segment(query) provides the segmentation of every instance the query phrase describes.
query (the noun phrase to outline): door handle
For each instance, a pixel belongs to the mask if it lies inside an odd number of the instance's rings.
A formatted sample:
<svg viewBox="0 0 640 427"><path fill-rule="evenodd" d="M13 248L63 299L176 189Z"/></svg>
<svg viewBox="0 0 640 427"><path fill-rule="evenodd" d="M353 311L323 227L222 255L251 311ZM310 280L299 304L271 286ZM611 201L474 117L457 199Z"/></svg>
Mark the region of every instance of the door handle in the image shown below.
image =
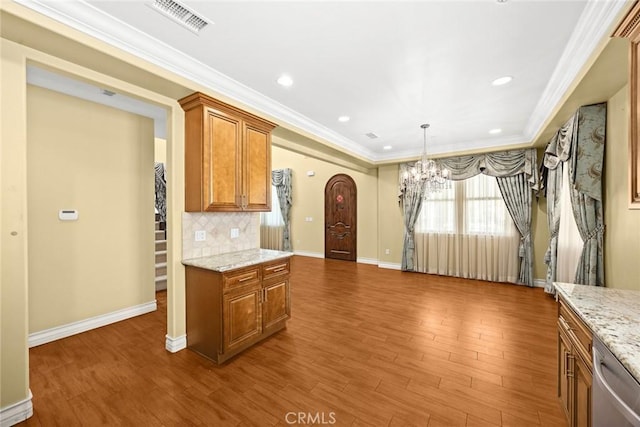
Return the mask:
<svg viewBox="0 0 640 427"><path fill-rule="evenodd" d="M608 399L628 421L635 425L640 425L640 415L636 414L634 410L628 406L624 400L620 397L606 380L602 372L602 365L605 365L603 358L594 348L593 355L594 381L598 383L605 389Z"/></svg>

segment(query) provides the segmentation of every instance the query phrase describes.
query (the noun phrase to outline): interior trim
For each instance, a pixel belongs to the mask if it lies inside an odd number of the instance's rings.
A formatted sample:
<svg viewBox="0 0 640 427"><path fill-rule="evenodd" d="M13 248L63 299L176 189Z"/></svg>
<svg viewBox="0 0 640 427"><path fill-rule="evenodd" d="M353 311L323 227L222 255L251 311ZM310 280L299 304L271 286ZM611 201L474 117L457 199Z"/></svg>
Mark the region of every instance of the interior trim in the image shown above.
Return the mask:
<svg viewBox="0 0 640 427"><path fill-rule="evenodd" d="M140 315L155 311L157 308L156 300L149 302L97 316L52 328L29 334L28 341L29 348L33 347L81 333Z"/></svg>
<svg viewBox="0 0 640 427"><path fill-rule="evenodd" d="M31 391L29 388L29 394L27 398L6 407L0 409L0 427L6 427L11 426L30 418L33 414L33 407L32 400L33 396Z"/></svg>
<svg viewBox="0 0 640 427"><path fill-rule="evenodd" d="M165 343L165 349L171 353L175 353L186 348L187 346L187 338L186 334L176 337L170 337L167 333Z"/></svg>

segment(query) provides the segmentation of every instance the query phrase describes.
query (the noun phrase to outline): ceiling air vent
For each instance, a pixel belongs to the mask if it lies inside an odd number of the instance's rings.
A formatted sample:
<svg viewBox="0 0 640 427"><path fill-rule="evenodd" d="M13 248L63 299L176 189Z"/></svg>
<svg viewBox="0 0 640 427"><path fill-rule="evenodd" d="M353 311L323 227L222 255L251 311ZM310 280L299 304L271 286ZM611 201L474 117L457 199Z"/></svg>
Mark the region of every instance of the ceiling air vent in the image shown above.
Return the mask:
<svg viewBox="0 0 640 427"><path fill-rule="evenodd" d="M153 0L153 2L149 5L156 10L190 30L197 34L210 23L185 6L173 0Z"/></svg>
<svg viewBox="0 0 640 427"><path fill-rule="evenodd" d="M367 133L365 135L371 139L376 139L380 137L376 134L372 132Z"/></svg>

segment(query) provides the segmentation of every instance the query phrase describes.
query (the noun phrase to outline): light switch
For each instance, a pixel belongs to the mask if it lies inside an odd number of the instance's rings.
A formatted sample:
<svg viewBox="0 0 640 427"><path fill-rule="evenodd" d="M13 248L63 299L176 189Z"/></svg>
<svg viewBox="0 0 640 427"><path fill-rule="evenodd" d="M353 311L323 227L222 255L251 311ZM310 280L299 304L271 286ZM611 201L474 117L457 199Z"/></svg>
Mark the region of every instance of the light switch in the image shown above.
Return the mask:
<svg viewBox="0 0 640 427"><path fill-rule="evenodd" d="M237 228L232 228L230 231L230 237L233 238L238 238L239 236L239 229Z"/></svg>
<svg viewBox="0 0 640 427"><path fill-rule="evenodd" d="M199 242L200 241L205 241L206 239L206 231L204 230L198 230L196 231L195 232L195 241Z"/></svg>

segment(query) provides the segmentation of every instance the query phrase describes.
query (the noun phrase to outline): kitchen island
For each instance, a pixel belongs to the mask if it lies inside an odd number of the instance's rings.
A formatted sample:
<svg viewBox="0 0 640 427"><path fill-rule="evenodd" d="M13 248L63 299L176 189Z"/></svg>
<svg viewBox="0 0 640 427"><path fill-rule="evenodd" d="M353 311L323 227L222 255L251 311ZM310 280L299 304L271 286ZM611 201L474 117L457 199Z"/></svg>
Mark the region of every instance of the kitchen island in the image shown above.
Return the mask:
<svg viewBox="0 0 640 427"><path fill-rule="evenodd" d="M640 425L640 419L637 412L640 407L639 393L640 385L640 292L636 291L562 283L555 283L558 303L558 394L570 426L583 426ZM628 419L634 419L633 424L627 424ZM629 406L619 402L628 402Z"/></svg>
<svg viewBox="0 0 640 427"><path fill-rule="evenodd" d="M593 333L597 335L631 374L640 382L640 291L615 289L611 288L579 285L563 283L554 283L559 294L585 323Z"/></svg>
<svg viewBox="0 0 640 427"><path fill-rule="evenodd" d="M285 327L291 312L290 279L290 258L292 254L288 252L260 249L252 249L242 251L184 260L186 275L186 298L187 344L189 348L218 363L222 363L242 351Z"/></svg>

